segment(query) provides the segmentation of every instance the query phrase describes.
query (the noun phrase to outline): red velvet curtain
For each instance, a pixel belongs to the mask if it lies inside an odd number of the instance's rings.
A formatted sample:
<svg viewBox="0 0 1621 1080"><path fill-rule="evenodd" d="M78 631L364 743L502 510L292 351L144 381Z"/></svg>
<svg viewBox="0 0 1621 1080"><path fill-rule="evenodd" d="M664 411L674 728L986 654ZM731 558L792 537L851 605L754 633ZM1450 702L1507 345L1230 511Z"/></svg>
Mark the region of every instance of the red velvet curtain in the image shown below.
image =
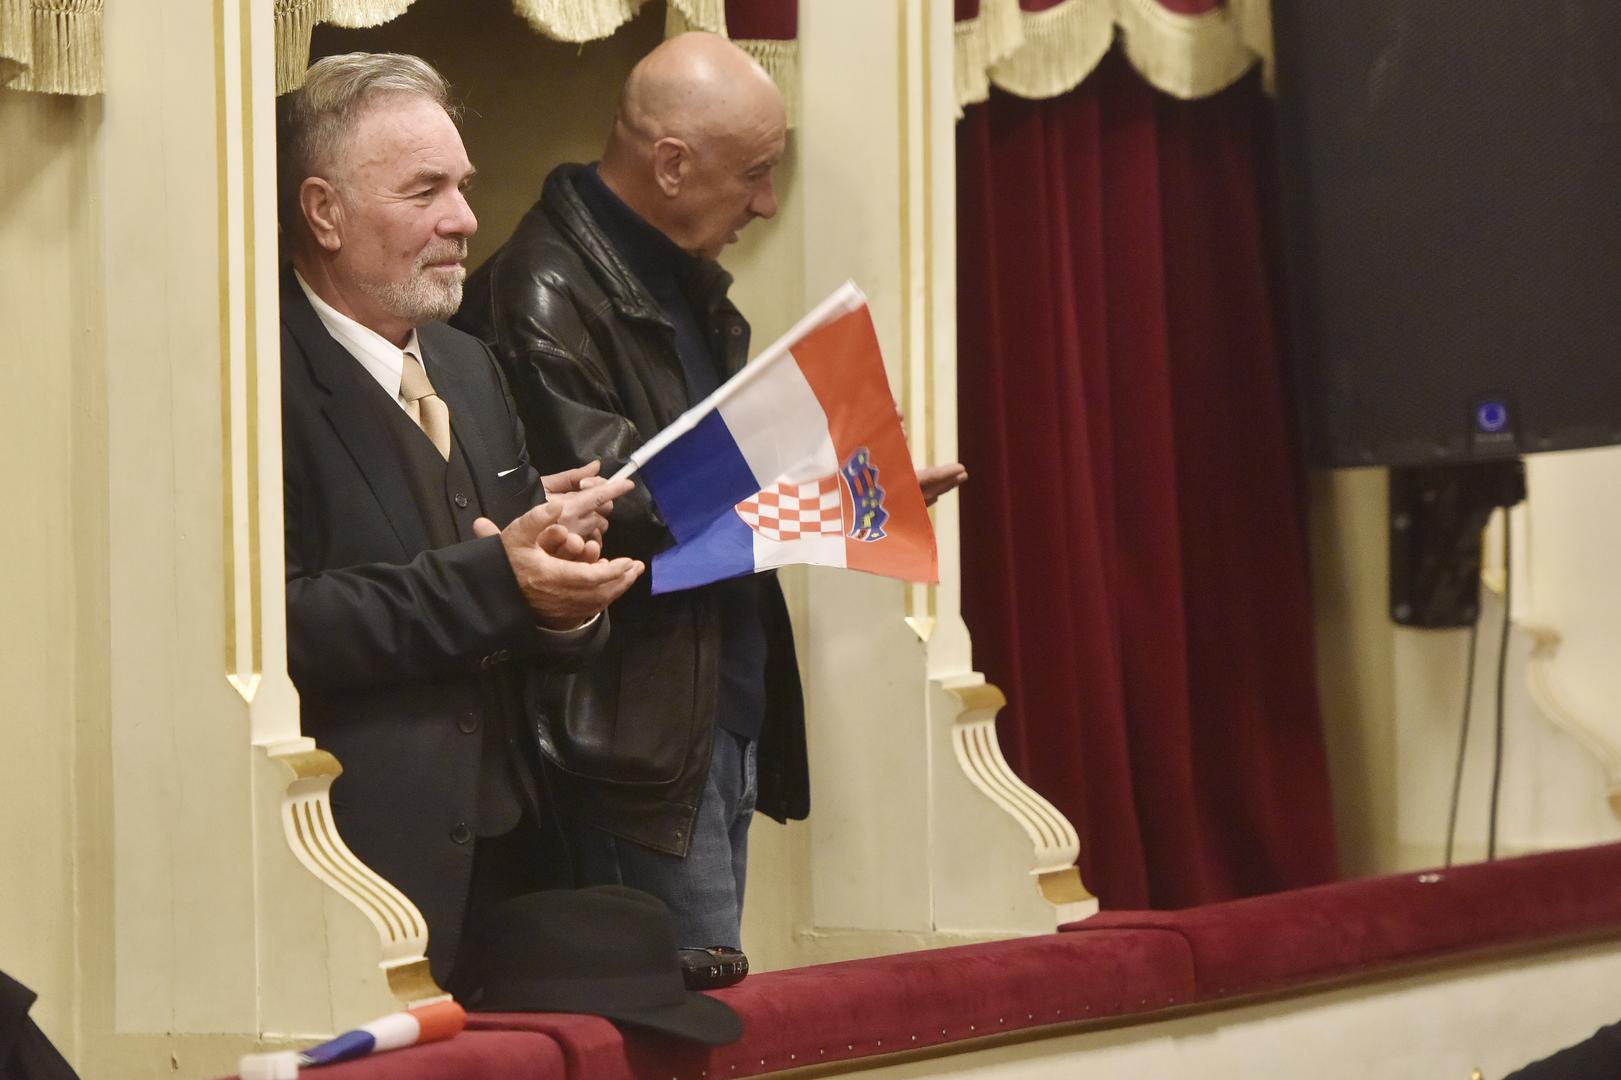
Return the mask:
<svg viewBox="0 0 1621 1080"><path fill-rule="evenodd" d="M726 0L725 6L728 36L735 39L767 39L790 40L797 38L797 0Z"/></svg>
<svg viewBox="0 0 1621 1080"><path fill-rule="evenodd" d="M975 639L976 665L1009 696L999 733L1012 766L1070 817L1080 831L1082 876L1107 907L1177 907L1332 880L1336 871L1328 776L1316 698L1302 503L1267 232L1268 108L1254 75L1212 98L1184 103L1155 92L1115 53L1073 93L1038 102L998 93L968 111L958 130L960 447L973 479L962 492L963 611Z"/></svg>

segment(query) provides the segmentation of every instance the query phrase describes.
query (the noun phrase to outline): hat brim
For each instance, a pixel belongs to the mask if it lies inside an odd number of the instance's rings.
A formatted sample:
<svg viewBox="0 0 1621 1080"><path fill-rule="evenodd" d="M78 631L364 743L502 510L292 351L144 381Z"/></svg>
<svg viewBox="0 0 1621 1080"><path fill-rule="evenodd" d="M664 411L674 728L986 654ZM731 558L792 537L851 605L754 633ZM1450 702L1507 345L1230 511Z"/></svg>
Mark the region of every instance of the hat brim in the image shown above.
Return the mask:
<svg viewBox="0 0 1621 1080"><path fill-rule="evenodd" d="M738 1040L743 1032L743 1021L731 1007L720 1001L698 992L688 991L679 1003L642 1009L602 1009L595 1013L610 1020L713 1046L727 1045Z"/></svg>

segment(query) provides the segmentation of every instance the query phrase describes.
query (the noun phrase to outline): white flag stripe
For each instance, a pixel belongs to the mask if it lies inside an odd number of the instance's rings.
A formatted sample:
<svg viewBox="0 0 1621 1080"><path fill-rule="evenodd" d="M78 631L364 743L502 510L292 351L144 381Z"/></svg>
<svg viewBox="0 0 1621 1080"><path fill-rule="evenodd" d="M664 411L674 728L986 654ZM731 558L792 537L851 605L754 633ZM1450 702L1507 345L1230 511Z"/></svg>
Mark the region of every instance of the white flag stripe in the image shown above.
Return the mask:
<svg viewBox="0 0 1621 1080"><path fill-rule="evenodd" d="M796 362L790 360L772 366L717 408L762 490L778 483L794 483L812 480L838 471L838 463L829 432L826 414Z"/></svg>
<svg viewBox="0 0 1621 1080"><path fill-rule="evenodd" d="M618 480L629 476L671 442L697 425L702 418L776 368L793 364L789 354L790 348L813 329L862 307L866 302L865 296L852 281L846 281L739 372L703 400L690 408L666 428L636 450L612 479ZM766 478L762 487L772 482Z"/></svg>
<svg viewBox="0 0 1621 1080"><path fill-rule="evenodd" d="M375 1041L373 1053L413 1046L417 1042L421 1032L419 1021L408 1012L401 1011L362 1025L360 1029L372 1035Z"/></svg>
<svg viewBox="0 0 1621 1080"><path fill-rule="evenodd" d="M806 535L795 541L787 542L773 541L756 532L752 538L756 569L760 570L803 563L846 568L846 541L844 535Z"/></svg>

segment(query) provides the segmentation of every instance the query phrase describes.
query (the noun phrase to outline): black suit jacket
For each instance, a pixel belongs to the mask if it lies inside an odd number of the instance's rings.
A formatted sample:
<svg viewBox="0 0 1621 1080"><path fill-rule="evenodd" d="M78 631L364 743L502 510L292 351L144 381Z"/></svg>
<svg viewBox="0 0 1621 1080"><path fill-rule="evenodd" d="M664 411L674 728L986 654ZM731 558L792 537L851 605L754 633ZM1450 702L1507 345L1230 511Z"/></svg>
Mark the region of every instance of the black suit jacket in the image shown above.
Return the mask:
<svg viewBox="0 0 1621 1080"><path fill-rule="evenodd" d="M581 640L562 639L536 630L498 537L475 539L431 550L425 520L413 500L406 472L376 404L387 392L326 330L288 269L281 291L283 439L289 672L301 695L303 732L338 757L344 769L331 795L338 829L358 856L410 896L428 920L433 971L443 984L455 955L471 875L483 739L533 732L539 682L546 668L577 668L606 634L606 616ZM545 498L539 477L529 465L522 429L497 365L482 343L441 323L418 327L426 369L445 403L485 514L502 526Z"/></svg>
<svg viewBox="0 0 1621 1080"><path fill-rule="evenodd" d="M0 971L0 1077L4 1080L79 1080L75 1072L28 1015L37 996L24 985Z"/></svg>

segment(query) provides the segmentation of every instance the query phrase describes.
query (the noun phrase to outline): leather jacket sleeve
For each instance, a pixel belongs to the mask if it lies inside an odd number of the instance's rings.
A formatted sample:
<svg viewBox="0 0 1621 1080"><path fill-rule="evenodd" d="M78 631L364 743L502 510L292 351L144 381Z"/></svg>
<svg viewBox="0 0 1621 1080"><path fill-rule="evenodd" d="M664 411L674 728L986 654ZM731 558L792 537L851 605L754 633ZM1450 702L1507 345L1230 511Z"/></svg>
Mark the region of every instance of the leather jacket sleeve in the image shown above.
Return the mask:
<svg viewBox="0 0 1621 1080"><path fill-rule="evenodd" d="M611 476L628 460L631 453L655 432L641 432L626 416L632 411L623 395L630 390L610 375L610 359L615 370L625 370L627 360L602 355L620 344L616 339L594 340L570 296L544 279L522 275L519 285L502 287L495 301L494 323L498 350L507 363L537 462L545 472L599 459L603 476ZM606 554L646 560L672 543L670 535L644 487L639 485L627 496L616 500L605 542Z"/></svg>

